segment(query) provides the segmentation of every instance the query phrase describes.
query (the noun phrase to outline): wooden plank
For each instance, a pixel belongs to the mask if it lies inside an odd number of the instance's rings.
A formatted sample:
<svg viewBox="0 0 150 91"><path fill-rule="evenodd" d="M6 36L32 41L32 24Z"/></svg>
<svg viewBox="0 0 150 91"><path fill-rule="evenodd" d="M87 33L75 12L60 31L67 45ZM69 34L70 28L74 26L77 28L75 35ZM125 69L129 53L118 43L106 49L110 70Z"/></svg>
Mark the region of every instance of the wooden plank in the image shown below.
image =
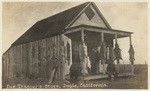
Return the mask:
<svg viewBox="0 0 150 91"><path fill-rule="evenodd" d="M7 72L6 70L7 74L6 72L7 76L8 77L9 77L8 74L8 51L6 54L6 63L7 67L6 68Z"/></svg>
<svg viewBox="0 0 150 91"><path fill-rule="evenodd" d="M9 60L9 77L11 77L12 72L11 68L12 70L12 59L11 61L12 57L12 53L11 55L12 47L8 52L9 54L9 58L8 56Z"/></svg>
<svg viewBox="0 0 150 91"><path fill-rule="evenodd" d="M8 52L8 56L9 64L9 77L11 77L11 73L12 73L11 71L12 67L12 63L11 65L12 61L11 58L12 58L11 54L12 56L11 51L12 50L11 48Z"/></svg>
<svg viewBox="0 0 150 91"><path fill-rule="evenodd" d="M20 57L19 53L20 55L19 49L20 51L19 46L17 46L17 76L19 77L20 64L19 63L19 55Z"/></svg>
<svg viewBox="0 0 150 91"><path fill-rule="evenodd" d="M24 64L23 69L23 73L24 77L26 77L26 73L27 71L26 70L28 69L26 68L27 66L26 62L27 64L26 58L26 54L27 56L26 51L27 50L26 47L27 44L23 44L23 66Z"/></svg>
<svg viewBox="0 0 150 91"><path fill-rule="evenodd" d="M18 46L16 46L16 63L15 61L16 67L15 66L16 69L16 78L18 75Z"/></svg>
<svg viewBox="0 0 150 91"><path fill-rule="evenodd" d="M51 62L50 58L51 58L53 54L52 49L50 44L52 39L53 38L50 38L46 39L46 60L45 58L46 62L45 63L47 64L45 64L47 68L46 71L48 78L50 77L51 71Z"/></svg>
<svg viewBox="0 0 150 91"><path fill-rule="evenodd" d="M7 52L5 55L5 67L6 65L5 69L6 73L5 71L5 75L7 78L7 64L8 60L7 59L7 54L6 56Z"/></svg>
<svg viewBox="0 0 150 91"><path fill-rule="evenodd" d="M9 50L7 55L8 65L8 77L10 77L10 65L9 54Z"/></svg>
<svg viewBox="0 0 150 91"><path fill-rule="evenodd" d="M51 65L50 67L51 63L51 62L50 58L52 57L48 58L48 56L52 56L53 55L52 48L50 44L50 43L52 39L53 38L50 39L49 37L47 40L47 51L46 49L47 53L47 54L46 58L47 56L46 60L48 64L47 65L47 69L48 67L47 71L48 73L47 74L49 79L51 72Z"/></svg>
<svg viewBox="0 0 150 91"><path fill-rule="evenodd" d="M12 57L13 63L12 69L13 71L12 75L14 78L15 68L14 70L15 64L15 46L11 48L14 50L12 51L13 59Z"/></svg>
<svg viewBox="0 0 150 91"><path fill-rule="evenodd" d="M11 48L8 52L9 56L8 55L9 61L9 77L11 77L11 61L13 61L9 59L13 58L11 56L11 50L12 50Z"/></svg>
<svg viewBox="0 0 150 91"><path fill-rule="evenodd" d="M59 39L58 43L58 47L59 51L58 50L59 60L59 68L58 66L59 70L59 79L61 79L61 73L60 75L61 69L60 70L61 60L61 52L60 54L61 50L61 44L60 46L61 42L61 35L59 35L58 39Z"/></svg>
<svg viewBox="0 0 150 91"><path fill-rule="evenodd" d="M79 76L80 79L85 80L90 80L97 79L108 78L108 75L104 74L100 74L102 75L98 75L86 76ZM130 72L125 72L127 73L122 73L118 74L118 78L119 77L131 76L134 75ZM69 79L69 77L65 77L68 79Z"/></svg>
<svg viewBox="0 0 150 91"><path fill-rule="evenodd" d="M29 71L28 73L29 65L28 60L29 62L28 57L29 53L28 52L29 48L28 50L28 44L27 42L24 46L24 55L25 67L24 69L25 73L24 73L26 78L27 76L28 78L28 76Z"/></svg>
<svg viewBox="0 0 150 91"><path fill-rule="evenodd" d="M63 49L63 45L62 45L64 41L63 40L63 36L61 36L60 45L60 67L59 65L60 69L60 79L64 78L63 77L63 68L62 63L63 59L62 61Z"/></svg>
<svg viewBox="0 0 150 91"><path fill-rule="evenodd" d="M58 65L58 67L60 62L59 55L59 43L58 45L59 41L59 36L60 35L56 36L57 40L56 42L57 46L57 57L59 62ZM60 78L60 74L59 69L57 69L58 77L59 80Z"/></svg>
<svg viewBox="0 0 150 91"><path fill-rule="evenodd" d="M16 76L18 76L18 55L19 57L18 52L18 46L16 46Z"/></svg>
<svg viewBox="0 0 150 91"><path fill-rule="evenodd" d="M81 41L84 42L84 30L81 30Z"/></svg>
<svg viewBox="0 0 150 91"><path fill-rule="evenodd" d="M9 62L8 57L8 51L6 54L7 66L7 77L9 77L8 72L8 65L9 67L8 60Z"/></svg>
<svg viewBox="0 0 150 91"><path fill-rule="evenodd" d="M97 32L101 32L109 34L115 34L120 35L127 36L131 35L129 33L125 33L121 32L113 31L101 29L90 28L88 27L89 28L84 28L85 30L90 31Z"/></svg>
<svg viewBox="0 0 150 91"><path fill-rule="evenodd" d="M101 42L104 42L104 33L101 33Z"/></svg>
<svg viewBox="0 0 150 91"><path fill-rule="evenodd" d="M24 70L25 70L24 67L25 67L24 60L24 55L25 57L24 52L24 44L21 44L22 47L21 48L22 52L21 50L21 56L22 60L21 65L22 63L22 71L21 69L22 73L22 76L20 77L25 77Z"/></svg>
<svg viewBox="0 0 150 91"><path fill-rule="evenodd" d="M66 48L67 41L65 37L67 36L63 36L63 40L62 41L64 42L62 46L61 44L62 48L62 53L61 58L62 62L61 66L62 64L62 70L61 68L62 72L62 78L60 79L65 79L65 72L66 68L65 63L66 65L67 52L67 46Z"/></svg>
<svg viewBox="0 0 150 91"><path fill-rule="evenodd" d="M60 59L60 45L59 47L60 39L60 35L59 35L57 40L58 50L58 55L57 53L58 57L59 61L58 59L59 62L58 67L58 79L60 79L60 69L59 68L61 60Z"/></svg>
<svg viewBox="0 0 150 91"><path fill-rule="evenodd" d="M17 47L15 45L15 77L17 74Z"/></svg>
<svg viewBox="0 0 150 91"><path fill-rule="evenodd" d="M45 47L46 41L45 39L42 41L43 44L42 47L43 48L41 52L42 53L42 56L41 56L41 72L43 74L42 77L46 77L46 71L45 70L43 70L44 68L42 68L42 67L45 67L43 65L45 60L46 55L45 55L45 51L47 50L45 48L47 48ZM45 66L46 67L46 66Z"/></svg>
<svg viewBox="0 0 150 91"><path fill-rule="evenodd" d="M32 64L33 72L33 77L37 76L36 75L36 64L35 66L36 60L36 45L34 41L33 43L33 50L35 50L31 53L33 53L33 66Z"/></svg>
<svg viewBox="0 0 150 91"><path fill-rule="evenodd" d="M47 42L48 40L46 38L46 45L45 43L46 48L45 53L44 63L46 64L45 69L46 67L46 75L48 78L49 74L48 73L49 69L48 65L50 61L49 59L50 59L49 49L50 47L49 48ZM49 56L49 57L48 58L48 56ZM43 63L43 65L44 65L44 64Z"/></svg>
<svg viewBox="0 0 150 91"><path fill-rule="evenodd" d="M30 62L29 60L30 67L29 65L30 74L31 76L33 72L32 71L32 63L33 65L32 60L33 62L32 57L32 41L29 45L29 58Z"/></svg>
<svg viewBox="0 0 150 91"><path fill-rule="evenodd" d="M20 74L19 76L20 72L20 58L19 60L20 54L20 50L19 52L20 48L19 47L21 46L17 46L17 75L19 78Z"/></svg>
<svg viewBox="0 0 150 91"><path fill-rule="evenodd" d="M123 32L125 31L119 32L121 31L114 31L116 30L112 31L105 29L94 28L90 27L85 27L87 26L83 27L84 26L80 27L78 27L69 29L63 34L67 34L80 31L83 30L88 31L101 33L102 32L108 34L115 34L125 36L130 36L131 34L132 33Z"/></svg>
<svg viewBox="0 0 150 91"><path fill-rule="evenodd" d="M5 55L3 53L2 58L2 76L5 77L6 77L5 72L6 74L6 68L5 70L6 64L5 66L6 62Z"/></svg>
<svg viewBox="0 0 150 91"><path fill-rule="evenodd" d="M55 55L55 57L56 59L58 55L57 54L57 36L54 37L54 42L55 46L53 44L53 47L55 47L55 50L54 49L55 53L54 51ZM58 70L56 70L56 78L54 79L58 80Z"/></svg>
<svg viewBox="0 0 150 91"><path fill-rule="evenodd" d="M62 75L61 72L63 71L61 67L62 63L62 61L63 61L61 57L62 57L63 53L62 55L63 50L62 52L62 46L61 48L62 44L62 35L60 35L59 38L59 56L60 62L59 67L60 75L60 79L62 79Z"/></svg>
<svg viewBox="0 0 150 91"><path fill-rule="evenodd" d="M35 70L35 77L38 77L38 43L39 42L35 41L35 51L36 49L35 54L35 67L36 65Z"/></svg>
<svg viewBox="0 0 150 91"><path fill-rule="evenodd" d="M22 45L18 45L20 46L19 50L20 48L20 57L19 55L20 61L19 59L20 65L20 76L22 77L23 76L22 71L22 65L23 67L22 62Z"/></svg>
<svg viewBox="0 0 150 91"><path fill-rule="evenodd" d="M80 31L84 29L83 27L79 27L79 28L70 29L65 32L64 34L67 34L76 32Z"/></svg>
<svg viewBox="0 0 150 91"><path fill-rule="evenodd" d="M130 34L129 39L130 45L132 45L132 38Z"/></svg>
<svg viewBox="0 0 150 91"><path fill-rule="evenodd" d="M34 75L34 77L37 77L37 45L35 41L34 43L34 55L33 60L34 58L33 63Z"/></svg>
<svg viewBox="0 0 150 91"><path fill-rule="evenodd" d="M35 42L36 50L36 56L35 60L36 66L36 76L37 78L39 73L38 69L39 65L38 67L38 41Z"/></svg>
<svg viewBox="0 0 150 91"><path fill-rule="evenodd" d="M42 48L43 46L42 54L41 59L42 57L41 64L41 70L43 73L42 72L43 75L41 76L45 78L47 76L46 71L47 70L46 65L47 65L45 57L46 57L46 39L44 39L43 42ZM45 71L45 69L46 69L46 70Z"/></svg>
<svg viewBox="0 0 150 91"><path fill-rule="evenodd" d="M19 61L19 75L21 78L22 72L22 63L21 56L22 58L21 51L21 46L20 45L18 46L19 52L19 58L18 63Z"/></svg>
<svg viewBox="0 0 150 91"><path fill-rule="evenodd" d="M11 61L12 59L11 67L12 65L11 69L12 73L11 71L11 75L13 78L14 69L13 71L14 61L14 47L12 47L11 54L12 58Z"/></svg>
<svg viewBox="0 0 150 91"><path fill-rule="evenodd" d="M24 49L24 45L26 44L22 44L22 77L25 77L25 62L24 57L25 59Z"/></svg>
<svg viewBox="0 0 150 91"><path fill-rule="evenodd" d="M117 34L115 34L115 43L117 43Z"/></svg>
<svg viewBox="0 0 150 91"><path fill-rule="evenodd" d="M41 73L41 66L40 68L41 63L41 59L42 53L41 55L42 43L43 45L42 40L39 40L38 43L38 64L37 62L38 68L38 77L40 78L42 74Z"/></svg>
<svg viewBox="0 0 150 91"><path fill-rule="evenodd" d="M35 66L34 68L35 60L35 42L32 42L32 76L35 77Z"/></svg>

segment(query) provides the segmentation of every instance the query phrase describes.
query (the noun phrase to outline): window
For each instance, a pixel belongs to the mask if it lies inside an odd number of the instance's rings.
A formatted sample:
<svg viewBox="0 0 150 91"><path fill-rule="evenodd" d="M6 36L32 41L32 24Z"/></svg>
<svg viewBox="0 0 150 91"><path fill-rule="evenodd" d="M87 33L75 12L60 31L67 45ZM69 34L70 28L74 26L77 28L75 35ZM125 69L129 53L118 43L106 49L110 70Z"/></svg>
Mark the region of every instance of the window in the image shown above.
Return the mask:
<svg viewBox="0 0 150 91"><path fill-rule="evenodd" d="M87 7L87 10L86 8L85 13L89 20L91 20L95 14L91 8L92 7Z"/></svg>
<svg viewBox="0 0 150 91"><path fill-rule="evenodd" d="M68 42L67 43L67 55L68 65L70 65L70 46Z"/></svg>

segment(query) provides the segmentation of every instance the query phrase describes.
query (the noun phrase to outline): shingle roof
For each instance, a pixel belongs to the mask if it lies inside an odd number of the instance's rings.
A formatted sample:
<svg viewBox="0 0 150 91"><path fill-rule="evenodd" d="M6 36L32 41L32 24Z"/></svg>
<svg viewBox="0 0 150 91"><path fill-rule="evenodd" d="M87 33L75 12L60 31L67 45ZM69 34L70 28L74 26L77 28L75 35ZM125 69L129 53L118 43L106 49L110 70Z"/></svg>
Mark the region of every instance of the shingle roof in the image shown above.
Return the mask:
<svg viewBox="0 0 150 91"><path fill-rule="evenodd" d="M48 37L54 36L62 33L65 28L79 13L88 5L89 5L90 2L85 2L87 3L84 3L75 7L69 9L65 11L64 11L52 16L37 22L19 38L11 45L13 46L21 44L30 42L41 39Z"/></svg>

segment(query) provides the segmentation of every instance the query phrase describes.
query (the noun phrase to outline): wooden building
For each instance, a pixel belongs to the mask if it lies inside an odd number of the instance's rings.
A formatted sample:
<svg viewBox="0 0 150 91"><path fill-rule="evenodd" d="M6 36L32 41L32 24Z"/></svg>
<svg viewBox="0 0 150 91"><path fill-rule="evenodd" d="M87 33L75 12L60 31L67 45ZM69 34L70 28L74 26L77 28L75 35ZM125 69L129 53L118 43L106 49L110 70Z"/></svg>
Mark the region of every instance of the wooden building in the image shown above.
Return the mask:
<svg viewBox="0 0 150 91"><path fill-rule="evenodd" d="M83 76L89 75L94 76L94 74L99 73L98 77L105 74L107 65L111 60L114 60L113 55L114 49L113 38L117 43L117 38L129 37L131 43L131 36L132 32L128 32L114 29L113 30L97 7L93 2L87 2L62 12L37 22L19 38L14 42L11 46L3 55L3 76L8 77L25 77L46 78L50 77L52 69L54 65L54 59L58 60L58 68L55 75L57 79L66 79L67 75L69 74L69 70L72 63L78 63L80 66L81 64ZM94 61L95 55L99 56L92 51L96 48L100 51L102 42L104 44L105 50L104 54L106 54L104 59L99 60L99 62ZM120 73L124 73L126 72L133 73L132 64L124 65L119 64L118 67ZM91 74L87 69L90 64L91 68ZM126 67L126 70L123 68Z"/></svg>

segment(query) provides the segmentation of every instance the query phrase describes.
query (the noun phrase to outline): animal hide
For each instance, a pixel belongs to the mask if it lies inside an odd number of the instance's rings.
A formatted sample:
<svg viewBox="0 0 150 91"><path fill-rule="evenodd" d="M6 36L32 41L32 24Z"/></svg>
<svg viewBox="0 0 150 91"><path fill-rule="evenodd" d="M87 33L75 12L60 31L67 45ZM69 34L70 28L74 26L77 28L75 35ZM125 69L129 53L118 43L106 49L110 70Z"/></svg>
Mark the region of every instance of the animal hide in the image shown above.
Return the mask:
<svg viewBox="0 0 150 91"><path fill-rule="evenodd" d="M130 45L130 48L128 52L129 54L129 59L132 64L134 64L135 59L134 56L135 52L132 45Z"/></svg>
<svg viewBox="0 0 150 91"><path fill-rule="evenodd" d="M118 44L116 42L114 52L115 56L115 60L120 60L121 59L122 61L121 49L120 49Z"/></svg>

